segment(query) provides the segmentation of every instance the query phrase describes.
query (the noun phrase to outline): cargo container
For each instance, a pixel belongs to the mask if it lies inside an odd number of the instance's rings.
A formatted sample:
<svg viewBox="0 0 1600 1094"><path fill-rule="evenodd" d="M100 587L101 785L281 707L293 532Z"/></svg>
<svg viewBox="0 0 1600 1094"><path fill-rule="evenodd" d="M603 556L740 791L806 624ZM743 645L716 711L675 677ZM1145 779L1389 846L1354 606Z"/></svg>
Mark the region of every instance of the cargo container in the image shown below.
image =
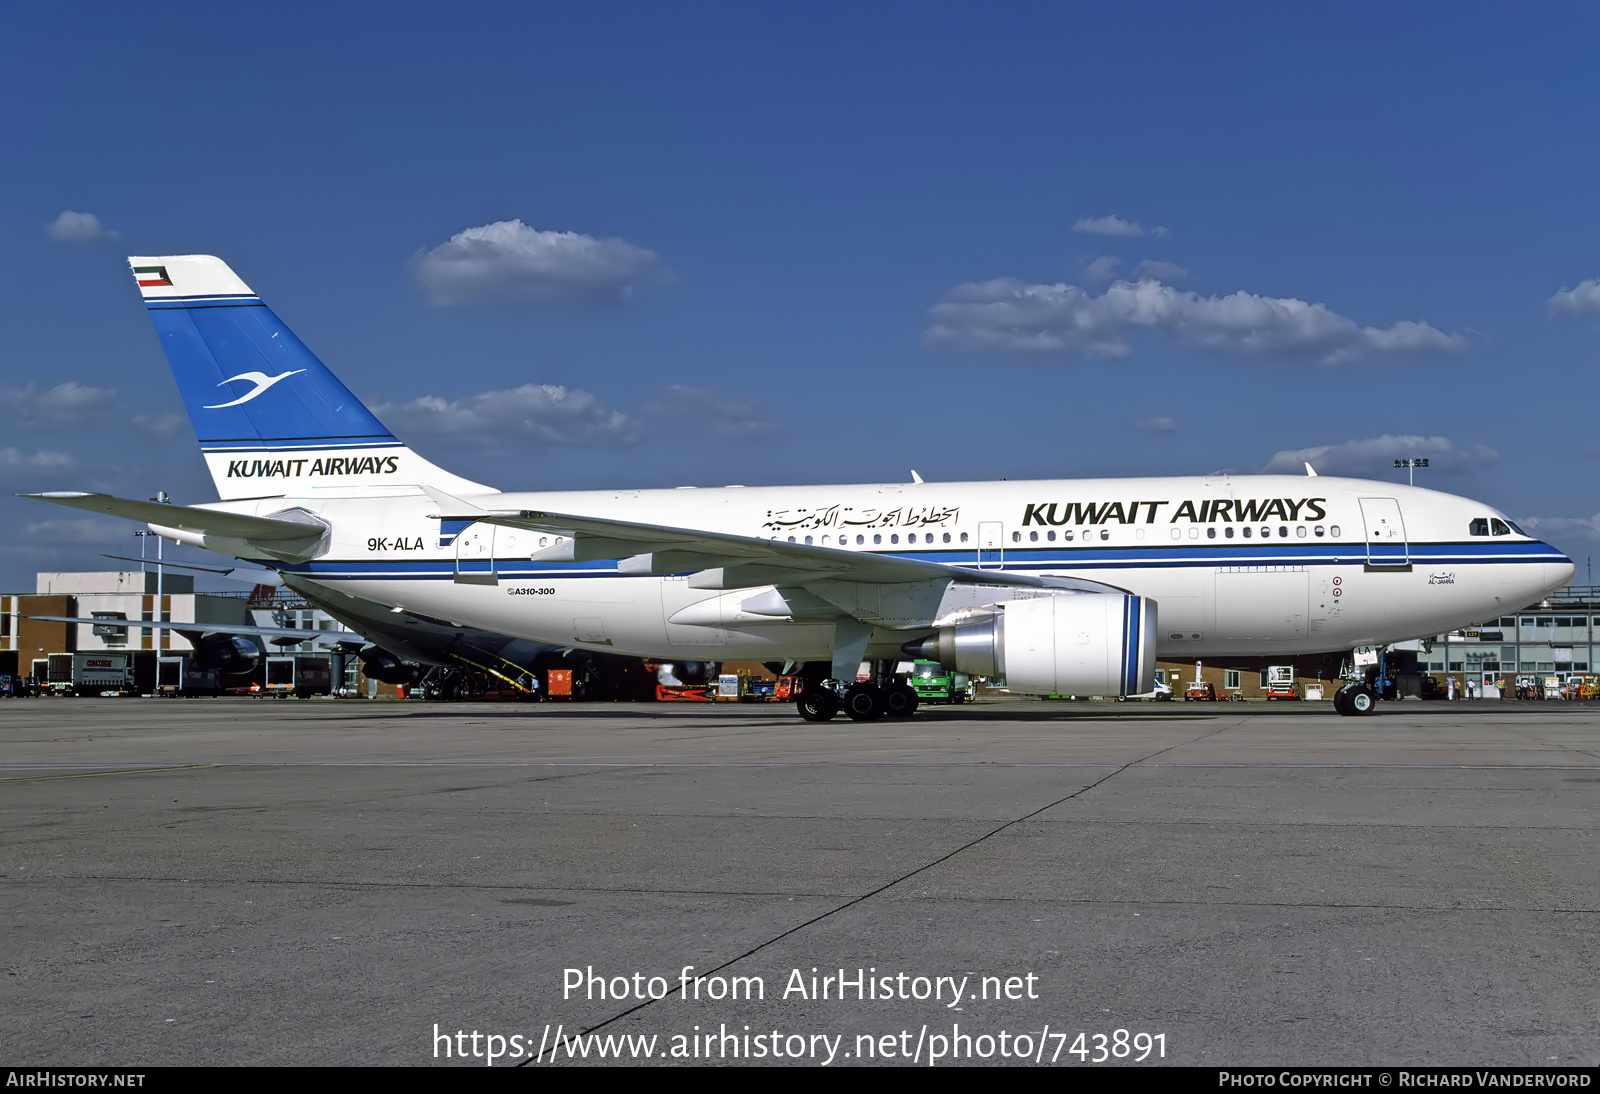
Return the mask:
<svg viewBox="0 0 1600 1094"><path fill-rule="evenodd" d="M220 674L215 670L200 667L194 658L183 656L163 657L158 660L155 694L159 696L176 697L215 696L221 694Z"/></svg>
<svg viewBox="0 0 1600 1094"><path fill-rule="evenodd" d="M266 659L264 692L284 696L308 697L312 695L331 693L332 676L329 657L321 655L273 655Z"/></svg>

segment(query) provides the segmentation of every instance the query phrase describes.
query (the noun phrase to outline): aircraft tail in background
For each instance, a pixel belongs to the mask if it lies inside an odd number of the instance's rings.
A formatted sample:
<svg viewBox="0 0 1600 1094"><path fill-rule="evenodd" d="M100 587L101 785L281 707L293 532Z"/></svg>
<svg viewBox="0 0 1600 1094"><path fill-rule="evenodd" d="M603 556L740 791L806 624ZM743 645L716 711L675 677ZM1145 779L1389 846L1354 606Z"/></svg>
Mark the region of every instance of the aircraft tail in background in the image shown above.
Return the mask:
<svg viewBox="0 0 1600 1094"><path fill-rule="evenodd" d="M443 471L405 446L364 406L225 263L211 255L129 257L129 263L169 361L221 499L291 497L407 492L425 484L453 492L484 493L493 489Z"/></svg>

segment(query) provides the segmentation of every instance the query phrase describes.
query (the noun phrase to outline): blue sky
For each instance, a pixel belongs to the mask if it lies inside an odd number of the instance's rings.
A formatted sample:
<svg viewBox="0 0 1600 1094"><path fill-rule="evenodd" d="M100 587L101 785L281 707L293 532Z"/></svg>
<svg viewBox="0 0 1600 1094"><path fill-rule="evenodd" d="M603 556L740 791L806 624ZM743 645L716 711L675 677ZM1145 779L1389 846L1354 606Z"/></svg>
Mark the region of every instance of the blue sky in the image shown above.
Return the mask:
<svg viewBox="0 0 1600 1094"><path fill-rule="evenodd" d="M444 466L505 488L705 485L963 479L1242 472L1278 467L1394 477L1393 456L1431 457L1418 481L1498 505L1584 562L1600 546L1599 447L1588 406L1600 353L1600 17L1591 6L1338 5L788 4L413 6L38 5L8 14L7 171L0 173L4 351L0 361L0 506L11 534L0 548L0 588L30 589L34 570L91 566L138 547L128 527L9 497L24 490L87 489L199 502L215 497L122 255L219 254L401 435Z"/></svg>

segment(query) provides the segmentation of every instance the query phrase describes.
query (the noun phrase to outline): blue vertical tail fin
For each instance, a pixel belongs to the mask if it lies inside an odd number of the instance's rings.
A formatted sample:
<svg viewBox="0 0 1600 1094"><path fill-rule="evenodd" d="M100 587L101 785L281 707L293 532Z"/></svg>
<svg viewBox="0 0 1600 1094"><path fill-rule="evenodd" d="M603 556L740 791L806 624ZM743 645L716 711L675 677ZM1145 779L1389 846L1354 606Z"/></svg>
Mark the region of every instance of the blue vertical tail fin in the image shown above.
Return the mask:
<svg viewBox="0 0 1600 1094"><path fill-rule="evenodd" d="M130 257L129 262L172 369L221 499L277 495L356 494L380 488L433 486L454 492L482 493L491 489L444 471L419 456L393 436L226 264L211 255Z"/></svg>

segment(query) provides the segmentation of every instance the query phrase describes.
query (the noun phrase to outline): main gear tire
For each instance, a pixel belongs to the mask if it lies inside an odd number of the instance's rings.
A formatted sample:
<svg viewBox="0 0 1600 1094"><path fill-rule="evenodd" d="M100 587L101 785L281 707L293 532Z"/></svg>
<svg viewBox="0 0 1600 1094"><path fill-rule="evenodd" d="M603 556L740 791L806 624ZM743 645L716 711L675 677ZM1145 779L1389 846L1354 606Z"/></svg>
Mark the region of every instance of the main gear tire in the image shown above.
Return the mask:
<svg viewBox="0 0 1600 1094"><path fill-rule="evenodd" d="M802 719L813 722L828 722L838 713L840 706L838 698L833 692L819 688L812 688L803 692L796 703L797 710Z"/></svg>
<svg viewBox="0 0 1600 1094"><path fill-rule="evenodd" d="M894 684L886 689L883 695L884 715L892 719L906 719L912 717L919 703L919 695L909 684Z"/></svg>
<svg viewBox="0 0 1600 1094"><path fill-rule="evenodd" d="M872 721L882 717L885 711L885 705L882 692L874 685L857 683L847 690L843 699L843 710L853 721Z"/></svg>

